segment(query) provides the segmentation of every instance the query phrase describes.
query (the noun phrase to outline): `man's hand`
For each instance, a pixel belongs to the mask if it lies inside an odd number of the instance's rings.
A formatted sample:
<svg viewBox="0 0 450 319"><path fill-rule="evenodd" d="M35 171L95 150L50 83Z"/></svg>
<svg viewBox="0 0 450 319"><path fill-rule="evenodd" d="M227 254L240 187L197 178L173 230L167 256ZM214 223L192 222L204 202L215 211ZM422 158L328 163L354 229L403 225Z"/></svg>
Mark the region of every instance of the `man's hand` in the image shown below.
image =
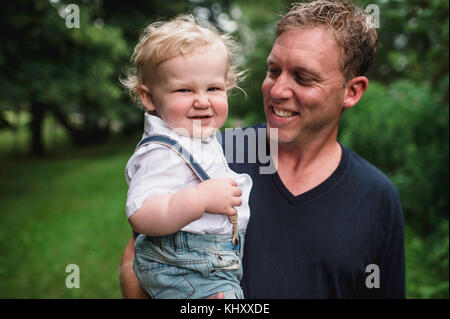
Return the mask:
<svg viewBox="0 0 450 319"><path fill-rule="evenodd" d="M209 297L206 299L224 299L224 294L221 292L220 292L215 295Z"/></svg>
<svg viewBox="0 0 450 319"><path fill-rule="evenodd" d="M150 297L142 287L134 272L133 267L133 261L135 253L134 248L135 239L136 238L132 237L127 244L124 250L121 262L119 277L121 291L124 299L146 299Z"/></svg>
<svg viewBox="0 0 450 319"><path fill-rule="evenodd" d="M209 179L197 185L196 188L199 193L201 199L205 201L205 212L216 214L233 215L237 214L237 210L233 207L239 206L243 203L240 197L242 195L242 191L238 186L236 181L228 178L229 179Z"/></svg>

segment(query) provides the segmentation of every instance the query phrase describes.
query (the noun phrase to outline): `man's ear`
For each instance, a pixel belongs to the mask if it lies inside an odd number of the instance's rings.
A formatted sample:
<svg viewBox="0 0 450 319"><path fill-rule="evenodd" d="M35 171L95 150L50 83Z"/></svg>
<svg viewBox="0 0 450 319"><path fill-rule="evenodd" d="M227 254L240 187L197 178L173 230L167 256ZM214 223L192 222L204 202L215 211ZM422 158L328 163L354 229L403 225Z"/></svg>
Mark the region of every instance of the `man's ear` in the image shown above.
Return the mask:
<svg viewBox="0 0 450 319"><path fill-rule="evenodd" d="M151 112L156 111L156 108L150 91L145 85L141 85L137 91L138 94L142 104L147 110Z"/></svg>
<svg viewBox="0 0 450 319"><path fill-rule="evenodd" d="M346 85L346 89L344 97L343 106L345 108L350 108L357 104L361 98L368 87L369 83L368 79L366 77L362 76L358 76L350 80Z"/></svg>

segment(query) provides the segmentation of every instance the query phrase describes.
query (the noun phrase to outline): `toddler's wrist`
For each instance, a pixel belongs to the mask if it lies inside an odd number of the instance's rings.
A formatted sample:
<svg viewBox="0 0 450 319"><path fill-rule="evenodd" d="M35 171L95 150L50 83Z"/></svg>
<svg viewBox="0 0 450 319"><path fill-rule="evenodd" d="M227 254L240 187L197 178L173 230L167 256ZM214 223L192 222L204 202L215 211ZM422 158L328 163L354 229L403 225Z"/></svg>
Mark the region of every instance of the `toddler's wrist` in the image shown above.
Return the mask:
<svg viewBox="0 0 450 319"><path fill-rule="evenodd" d="M195 192L194 191L195 195L193 199L193 200L198 206L200 211L202 211L202 215L207 209L208 201L207 191L206 193L204 182L203 182L201 183L200 183L194 188Z"/></svg>

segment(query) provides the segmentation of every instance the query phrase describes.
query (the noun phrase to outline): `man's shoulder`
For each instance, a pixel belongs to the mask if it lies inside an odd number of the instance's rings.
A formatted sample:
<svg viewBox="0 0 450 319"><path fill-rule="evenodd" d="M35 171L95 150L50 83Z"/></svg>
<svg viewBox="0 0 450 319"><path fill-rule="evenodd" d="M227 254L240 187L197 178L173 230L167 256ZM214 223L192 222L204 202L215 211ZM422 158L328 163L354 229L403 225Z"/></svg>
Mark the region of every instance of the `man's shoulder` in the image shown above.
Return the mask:
<svg viewBox="0 0 450 319"><path fill-rule="evenodd" d="M394 184L384 172L355 152L349 148L341 144L343 150L348 158L353 174L358 177L361 183L376 189L396 195L398 194L397 188Z"/></svg>

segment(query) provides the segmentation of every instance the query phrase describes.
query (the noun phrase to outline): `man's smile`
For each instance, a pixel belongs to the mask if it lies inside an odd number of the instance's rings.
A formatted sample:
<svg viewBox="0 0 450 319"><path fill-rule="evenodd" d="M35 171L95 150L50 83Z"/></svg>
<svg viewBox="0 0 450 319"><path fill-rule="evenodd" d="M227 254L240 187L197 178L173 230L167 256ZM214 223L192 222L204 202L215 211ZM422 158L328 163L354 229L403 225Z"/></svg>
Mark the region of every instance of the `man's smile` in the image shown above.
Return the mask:
<svg viewBox="0 0 450 319"><path fill-rule="evenodd" d="M295 116L300 115L300 113L286 110L281 109L274 106L271 106L272 113L279 117L286 118L294 117Z"/></svg>

